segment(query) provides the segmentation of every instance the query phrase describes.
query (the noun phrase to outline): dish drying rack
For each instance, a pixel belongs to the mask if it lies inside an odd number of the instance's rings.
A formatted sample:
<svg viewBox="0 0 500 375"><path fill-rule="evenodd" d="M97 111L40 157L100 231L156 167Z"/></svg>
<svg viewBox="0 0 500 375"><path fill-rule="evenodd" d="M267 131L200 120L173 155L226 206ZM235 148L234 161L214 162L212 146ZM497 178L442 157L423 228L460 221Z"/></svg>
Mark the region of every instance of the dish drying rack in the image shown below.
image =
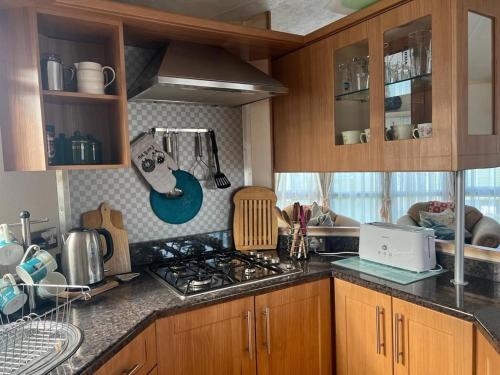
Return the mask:
<svg viewBox="0 0 500 375"><path fill-rule="evenodd" d="M33 288L36 293L37 288L50 288L55 291L53 299L55 306L40 315L34 312L29 307L29 312L25 310L24 304L18 319L11 322L8 316L0 315L0 375L24 374L37 375L46 374L71 356L81 344L83 337L81 330L77 327L70 323L72 303L78 300L90 300L90 288L86 286L62 285L17 284L22 293L28 293L29 288ZM65 292L71 288L72 292Z"/></svg>

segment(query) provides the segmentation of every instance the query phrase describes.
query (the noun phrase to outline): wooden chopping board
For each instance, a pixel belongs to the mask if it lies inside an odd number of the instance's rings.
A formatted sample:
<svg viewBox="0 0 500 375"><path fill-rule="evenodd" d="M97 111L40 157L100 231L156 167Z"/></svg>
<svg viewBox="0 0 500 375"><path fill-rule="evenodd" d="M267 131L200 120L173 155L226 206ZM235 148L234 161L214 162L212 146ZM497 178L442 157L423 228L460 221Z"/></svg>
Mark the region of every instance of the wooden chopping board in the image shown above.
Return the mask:
<svg viewBox="0 0 500 375"><path fill-rule="evenodd" d="M274 209L277 200L276 195L272 190L261 187L246 187L238 191L234 196L233 201L235 206L234 210L233 227L233 235L236 249L245 251L252 250L263 250L276 249L278 237L277 220Z"/></svg>
<svg viewBox="0 0 500 375"><path fill-rule="evenodd" d="M114 253L110 260L105 263L106 275L113 275L130 272L131 268L128 237L127 231L123 229L123 220L121 212L117 211L113 215L109 205L106 203L102 203L99 207L99 211L92 211L82 215L82 223L85 227L96 228L103 228L109 231L112 237L114 246ZM105 254L105 242L102 240L103 251ZM97 217L92 213L97 212L99 216Z"/></svg>

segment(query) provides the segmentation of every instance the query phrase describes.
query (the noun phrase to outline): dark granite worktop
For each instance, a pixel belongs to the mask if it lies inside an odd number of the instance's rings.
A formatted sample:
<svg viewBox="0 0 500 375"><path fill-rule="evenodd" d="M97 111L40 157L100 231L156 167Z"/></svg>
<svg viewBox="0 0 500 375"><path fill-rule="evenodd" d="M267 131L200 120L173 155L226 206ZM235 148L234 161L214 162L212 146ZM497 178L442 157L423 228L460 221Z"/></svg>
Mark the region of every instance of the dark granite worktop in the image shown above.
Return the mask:
<svg viewBox="0 0 500 375"><path fill-rule="evenodd" d="M91 374L157 318L175 314L185 311L227 301L241 297L263 293L293 285L332 276L402 299L473 322L482 330L500 353L500 283L472 277L468 277L469 285L465 286L459 297L461 306L457 306L457 297L454 285L450 283L452 276L449 272L408 285L398 284L333 265L329 262L341 258L313 256L309 261L301 263L304 269L303 273L292 275L284 279L272 280L211 293L182 300L169 289L146 273L135 279L101 295L93 297L90 301L77 303L72 309L72 322L84 331L84 339L81 347L71 358L54 370L52 374Z"/></svg>

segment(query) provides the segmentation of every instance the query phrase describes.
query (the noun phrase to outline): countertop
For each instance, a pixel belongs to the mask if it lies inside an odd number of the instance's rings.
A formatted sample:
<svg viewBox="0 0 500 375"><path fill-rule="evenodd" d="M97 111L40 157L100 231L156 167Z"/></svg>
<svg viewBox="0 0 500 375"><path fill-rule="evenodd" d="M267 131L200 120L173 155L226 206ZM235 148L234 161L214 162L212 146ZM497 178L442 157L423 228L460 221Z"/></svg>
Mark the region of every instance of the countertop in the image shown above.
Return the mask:
<svg viewBox="0 0 500 375"><path fill-rule="evenodd" d="M469 283L459 295L461 306L457 306L457 295L455 287L450 281L453 275L449 272L408 285L402 285L330 264L339 257L322 257L314 256L302 264L304 272L276 280L271 280L188 298L183 300L179 298L168 288L145 272L135 279L88 301L73 304L71 322L81 328L84 334L84 339L81 346L73 356L54 370L51 374L91 374L156 319L185 311L231 300L246 296L259 294L305 282L333 276L402 299L473 322L480 328L500 353L500 284L483 279L468 277Z"/></svg>

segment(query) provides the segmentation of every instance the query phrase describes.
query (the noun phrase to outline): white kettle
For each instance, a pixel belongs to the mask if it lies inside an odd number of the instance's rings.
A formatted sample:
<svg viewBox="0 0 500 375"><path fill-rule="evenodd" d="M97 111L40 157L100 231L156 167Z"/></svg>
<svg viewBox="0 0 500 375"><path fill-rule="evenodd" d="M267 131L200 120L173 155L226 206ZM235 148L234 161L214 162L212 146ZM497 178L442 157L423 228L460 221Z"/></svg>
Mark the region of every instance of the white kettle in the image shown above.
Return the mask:
<svg viewBox="0 0 500 375"><path fill-rule="evenodd" d="M112 84L115 80L116 76L114 69L108 66L102 66L101 64L94 62L80 62L74 64L77 71L78 92L90 94L105 94L105 88Z"/></svg>

